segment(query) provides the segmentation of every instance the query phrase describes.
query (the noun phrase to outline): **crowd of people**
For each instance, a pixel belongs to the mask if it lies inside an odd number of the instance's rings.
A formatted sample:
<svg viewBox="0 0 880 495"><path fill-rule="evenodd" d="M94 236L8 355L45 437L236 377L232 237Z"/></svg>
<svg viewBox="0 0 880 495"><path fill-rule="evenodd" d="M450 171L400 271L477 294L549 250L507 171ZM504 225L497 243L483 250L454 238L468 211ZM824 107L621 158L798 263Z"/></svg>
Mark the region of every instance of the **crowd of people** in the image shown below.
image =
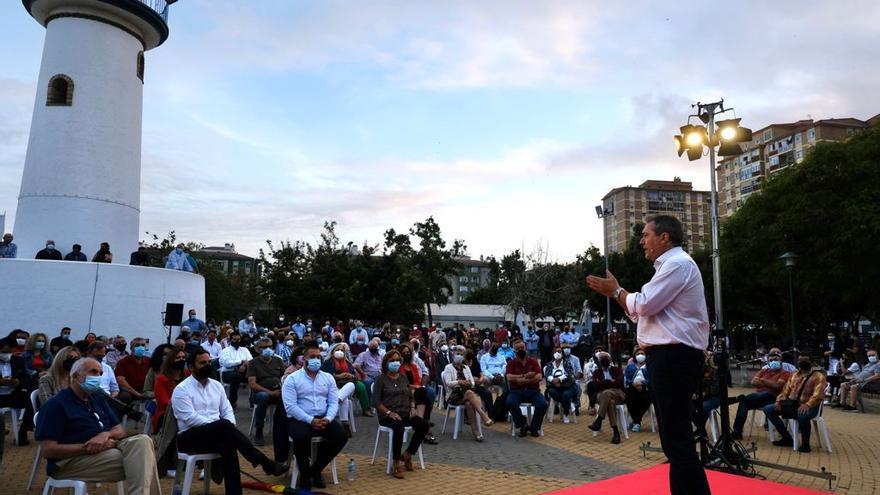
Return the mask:
<svg viewBox="0 0 880 495"><path fill-rule="evenodd" d="M71 251L63 255L57 248L55 240L46 240L45 247L35 254L34 259L41 260L69 261L82 262L89 261L80 244L74 243L71 247ZM174 270L198 273L199 269L196 261L189 249L183 243L179 243L165 258L165 268ZM14 238L13 233L5 233L0 244L0 259L7 258L18 258L18 246L13 242ZM149 253L143 243L131 254L129 264L137 266L152 266ZM113 257L109 243L102 242L90 261L102 263L113 263Z"/></svg>

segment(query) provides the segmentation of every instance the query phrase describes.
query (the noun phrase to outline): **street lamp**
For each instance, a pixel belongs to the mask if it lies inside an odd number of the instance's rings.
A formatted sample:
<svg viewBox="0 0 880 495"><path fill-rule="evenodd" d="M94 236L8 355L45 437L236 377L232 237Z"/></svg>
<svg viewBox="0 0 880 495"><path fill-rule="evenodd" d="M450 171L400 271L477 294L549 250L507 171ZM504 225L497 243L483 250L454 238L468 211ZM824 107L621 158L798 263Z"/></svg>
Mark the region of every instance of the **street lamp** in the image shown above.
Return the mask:
<svg viewBox="0 0 880 495"><path fill-rule="evenodd" d="M792 341L792 350L795 362L797 361L798 354L797 345L797 336L795 314L794 298L792 277L792 273L796 265L796 258L799 256L794 253L789 251L780 256L779 259L783 260L785 269L788 273L789 294L790 304L790 321Z"/></svg>
<svg viewBox="0 0 880 495"><path fill-rule="evenodd" d="M727 345L727 337L723 322L720 255L716 176L716 146L720 156L734 156L743 153L739 143L747 142L752 139L752 130L739 126L740 118L721 120L716 123L715 116L733 110L724 108L724 100L706 104L698 103L692 106L697 109L697 113L689 116L687 124L679 129L682 134L674 136L678 157L687 152L688 160L693 161L703 157L703 146L708 147L710 179L712 259L715 317L715 353L719 386L721 433L720 437L713 447L712 458L704 460L725 464L735 471L743 471L742 463L744 458L741 447L734 448L730 427L727 380L729 351ZM705 125L691 125L690 120L695 116Z"/></svg>
<svg viewBox="0 0 880 495"><path fill-rule="evenodd" d="M612 201L607 208L600 205L596 206L595 210L599 219L603 220L604 253L606 273L609 271L608 235L605 225L605 219L614 215L614 206ZM607 351L611 353L610 344L610 336L612 332L611 313L611 301L609 296L606 296L606 333Z"/></svg>

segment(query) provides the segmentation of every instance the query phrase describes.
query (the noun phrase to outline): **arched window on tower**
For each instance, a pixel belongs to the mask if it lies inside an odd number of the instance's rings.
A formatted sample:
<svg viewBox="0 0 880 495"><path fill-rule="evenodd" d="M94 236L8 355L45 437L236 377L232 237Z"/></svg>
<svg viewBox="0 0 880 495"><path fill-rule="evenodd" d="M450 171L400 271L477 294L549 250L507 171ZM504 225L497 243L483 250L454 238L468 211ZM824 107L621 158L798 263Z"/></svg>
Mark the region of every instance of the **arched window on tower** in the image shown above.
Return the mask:
<svg viewBox="0 0 880 495"><path fill-rule="evenodd" d="M137 57L137 76L143 84L144 80L144 67L145 63L143 51L139 51Z"/></svg>
<svg viewBox="0 0 880 495"><path fill-rule="evenodd" d="M72 106L74 86L73 80L69 76L62 74L57 74L49 80L46 106Z"/></svg>

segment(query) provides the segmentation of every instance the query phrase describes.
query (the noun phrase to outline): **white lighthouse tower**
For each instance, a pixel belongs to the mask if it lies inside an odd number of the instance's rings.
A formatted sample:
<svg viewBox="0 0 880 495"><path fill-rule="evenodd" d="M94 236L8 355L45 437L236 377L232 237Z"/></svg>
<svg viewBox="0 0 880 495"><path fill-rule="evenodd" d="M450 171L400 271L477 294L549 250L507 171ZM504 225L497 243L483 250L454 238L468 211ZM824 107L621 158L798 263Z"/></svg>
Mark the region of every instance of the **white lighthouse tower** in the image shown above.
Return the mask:
<svg viewBox="0 0 880 495"><path fill-rule="evenodd" d="M60 250L68 253L73 243L81 244L85 253L94 253L101 242L108 242L116 257L113 261L127 263L129 253L136 249L139 230L142 102L144 74L144 52L161 44L168 38L167 1L109 0L24 0L23 4L31 16L47 29L28 146L15 220L14 233L20 257L29 257L44 247L46 239L53 239Z"/></svg>
<svg viewBox="0 0 880 495"><path fill-rule="evenodd" d="M184 304L204 315L204 280L200 275L163 269L128 265L129 254L137 248L140 211L141 137L145 52L162 44L168 37L168 6L177 0L21 0L29 15L46 28L41 67L37 82L36 97L13 232L18 246L18 259L0 259L0 280L15 290L0 300L0 332L16 328L55 334L62 326L71 326L77 339L90 330L99 333L152 337L156 342L165 340L162 315L168 303ZM55 241L56 248L65 253L78 243L89 257L106 241L114 255L113 264L32 259L49 238Z"/></svg>

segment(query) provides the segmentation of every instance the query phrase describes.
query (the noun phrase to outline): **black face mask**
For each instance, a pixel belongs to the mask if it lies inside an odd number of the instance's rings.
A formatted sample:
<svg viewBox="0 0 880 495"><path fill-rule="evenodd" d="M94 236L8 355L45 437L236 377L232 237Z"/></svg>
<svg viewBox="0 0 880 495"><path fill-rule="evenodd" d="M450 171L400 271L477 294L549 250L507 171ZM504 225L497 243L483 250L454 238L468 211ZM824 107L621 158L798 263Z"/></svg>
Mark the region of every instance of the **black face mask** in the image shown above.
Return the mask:
<svg viewBox="0 0 880 495"><path fill-rule="evenodd" d="M412 359L412 355L410 354L403 354L403 361L406 362L410 362Z"/></svg>
<svg viewBox="0 0 880 495"><path fill-rule="evenodd" d="M524 350L517 350L516 352L516 356L520 359L522 359L526 357L526 351Z"/></svg>
<svg viewBox="0 0 880 495"><path fill-rule="evenodd" d="M173 369L178 370L183 370L185 366L185 361L175 361L173 364Z"/></svg>
<svg viewBox="0 0 880 495"><path fill-rule="evenodd" d="M240 347L241 343L237 341L233 341L231 344L234 349L238 349Z"/></svg>
<svg viewBox="0 0 880 495"><path fill-rule="evenodd" d="M803 371L808 371L812 368L812 364L808 361L800 361L798 364L798 368Z"/></svg>
<svg viewBox="0 0 880 495"><path fill-rule="evenodd" d="M372 354L378 354L379 349L377 348L369 348L369 352Z"/></svg>
<svg viewBox="0 0 880 495"><path fill-rule="evenodd" d="M126 344L115 344L114 346L116 350L120 352L124 352L126 348Z"/></svg>
<svg viewBox="0 0 880 495"><path fill-rule="evenodd" d="M610 360L609 359L603 358L604 359L600 359L600 365L604 368L609 368L611 364Z"/></svg>
<svg viewBox="0 0 880 495"><path fill-rule="evenodd" d="M63 369L67 372L69 373L77 359L65 359L63 363L62 364Z"/></svg>
<svg viewBox="0 0 880 495"><path fill-rule="evenodd" d="M211 366L207 365L195 370L193 374L198 380L202 380L206 379L210 377L211 371L210 367Z"/></svg>

